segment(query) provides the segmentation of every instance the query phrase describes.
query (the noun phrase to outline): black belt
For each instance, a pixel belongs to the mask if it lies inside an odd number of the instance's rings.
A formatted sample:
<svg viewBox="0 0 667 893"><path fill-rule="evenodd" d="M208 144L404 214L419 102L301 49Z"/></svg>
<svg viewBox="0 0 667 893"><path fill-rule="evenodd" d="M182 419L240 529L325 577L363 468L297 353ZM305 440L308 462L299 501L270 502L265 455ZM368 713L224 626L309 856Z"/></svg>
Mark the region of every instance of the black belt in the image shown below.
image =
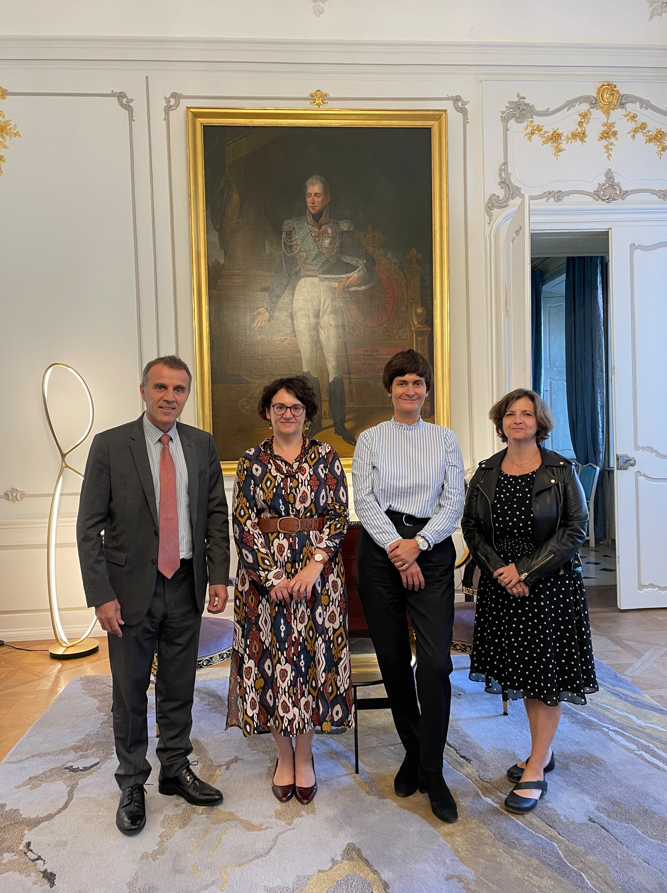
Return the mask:
<svg viewBox="0 0 667 893"><path fill-rule="evenodd" d="M408 513L402 513L391 510L387 510L385 513L390 520L395 523L397 522L402 524L405 526L411 526L424 525L430 521L430 518L419 518Z"/></svg>

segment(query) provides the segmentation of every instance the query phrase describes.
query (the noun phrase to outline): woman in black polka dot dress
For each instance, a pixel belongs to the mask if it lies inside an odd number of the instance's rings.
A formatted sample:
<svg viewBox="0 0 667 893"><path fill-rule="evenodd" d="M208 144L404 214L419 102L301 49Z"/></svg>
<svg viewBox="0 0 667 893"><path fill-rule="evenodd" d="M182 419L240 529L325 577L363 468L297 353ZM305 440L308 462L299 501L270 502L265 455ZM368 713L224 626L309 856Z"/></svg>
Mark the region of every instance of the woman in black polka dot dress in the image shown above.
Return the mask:
<svg viewBox="0 0 667 893"><path fill-rule="evenodd" d="M467 545L482 574L479 586L470 677L487 683L487 691L505 690L510 698L523 697L531 730L531 754L527 761L513 765L508 771L509 780L517 782L504 803L511 812L524 813L533 809L548 787L543 775L556 767L551 745L558 727L562 700L585 705L587 693L598 691L585 594L577 551L586 538L587 503L576 473L570 461L540 446L553 428L553 415L542 399L533 391L518 388L493 406L490 416L506 449L480 464L468 488L462 526Z"/></svg>

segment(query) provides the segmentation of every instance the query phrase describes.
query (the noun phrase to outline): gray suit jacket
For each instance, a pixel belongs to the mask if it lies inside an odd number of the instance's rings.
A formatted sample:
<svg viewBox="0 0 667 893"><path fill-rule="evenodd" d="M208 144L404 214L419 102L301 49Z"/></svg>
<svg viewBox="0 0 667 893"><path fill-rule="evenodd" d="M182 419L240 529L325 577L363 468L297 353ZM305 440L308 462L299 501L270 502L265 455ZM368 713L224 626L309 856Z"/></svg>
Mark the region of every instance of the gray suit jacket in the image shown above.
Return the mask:
<svg viewBox="0 0 667 893"><path fill-rule="evenodd" d="M153 482L141 416L138 420L100 433L94 438L87 461L77 522L77 538L79 557L87 603L91 608L118 598L122 619L127 623L136 623L146 615L156 582L159 534L158 519ZM178 430L188 471L188 488L193 546L193 564L196 599L200 610L204 608L207 583L228 585L229 568L229 529L227 506L218 454L211 434L178 422Z"/></svg>

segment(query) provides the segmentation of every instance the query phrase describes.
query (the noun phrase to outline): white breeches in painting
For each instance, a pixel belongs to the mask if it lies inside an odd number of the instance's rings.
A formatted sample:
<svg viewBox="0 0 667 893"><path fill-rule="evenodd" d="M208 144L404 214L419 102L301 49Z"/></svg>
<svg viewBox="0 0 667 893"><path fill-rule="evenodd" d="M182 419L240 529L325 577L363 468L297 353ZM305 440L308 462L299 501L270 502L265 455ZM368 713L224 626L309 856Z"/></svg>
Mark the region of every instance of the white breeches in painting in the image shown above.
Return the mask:
<svg viewBox="0 0 667 893"><path fill-rule="evenodd" d="M302 358L303 371L308 372L317 378L317 340L321 345L327 368L329 382L341 375L341 354L343 347L343 331L342 308L335 292L336 281L323 281L313 277L300 279L296 286L293 301L293 317L296 336Z"/></svg>

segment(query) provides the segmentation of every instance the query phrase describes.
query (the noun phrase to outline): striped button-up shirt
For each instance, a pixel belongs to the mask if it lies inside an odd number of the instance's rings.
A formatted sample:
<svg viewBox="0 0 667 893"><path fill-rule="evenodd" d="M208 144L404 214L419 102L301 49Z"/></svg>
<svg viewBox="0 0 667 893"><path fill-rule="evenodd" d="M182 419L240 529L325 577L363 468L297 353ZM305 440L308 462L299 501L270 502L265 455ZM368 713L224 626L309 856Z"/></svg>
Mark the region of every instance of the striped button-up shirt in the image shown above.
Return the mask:
<svg viewBox="0 0 667 893"><path fill-rule="evenodd" d="M169 449L175 465L176 473L177 501L179 536L179 547L181 559L191 558L193 554L188 487L188 473L185 458L176 423L169 432L162 431L152 424L144 412L143 425L147 449L153 480L157 510L159 519L160 497L160 458L162 447L160 437L166 432L170 435Z"/></svg>
<svg viewBox="0 0 667 893"><path fill-rule="evenodd" d="M394 525L384 512L389 510L430 519L420 533L432 545L441 542L455 531L462 515L464 496L464 464L457 440L452 430L420 420L414 425L399 424L393 418L363 432L358 438L352 466L354 508L360 521L376 543L386 549L400 537Z"/></svg>

